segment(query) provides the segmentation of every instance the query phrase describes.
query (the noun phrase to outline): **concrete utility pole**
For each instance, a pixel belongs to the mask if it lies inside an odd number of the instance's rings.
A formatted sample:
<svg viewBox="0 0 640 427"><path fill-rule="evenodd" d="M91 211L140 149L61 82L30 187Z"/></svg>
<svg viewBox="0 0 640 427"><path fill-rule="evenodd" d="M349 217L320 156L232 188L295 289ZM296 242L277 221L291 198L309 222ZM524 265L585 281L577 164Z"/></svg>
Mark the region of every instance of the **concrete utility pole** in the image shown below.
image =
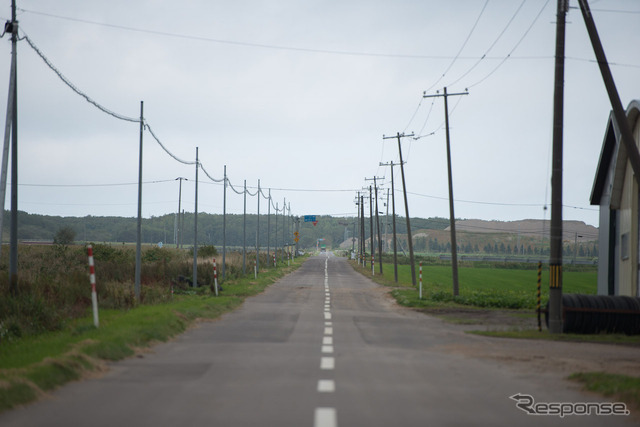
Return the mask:
<svg viewBox="0 0 640 427"><path fill-rule="evenodd" d="M406 189L406 184L404 170L404 162L402 158L401 143L401 138L406 137L412 137L415 135L413 133L408 135L397 133L397 135L392 137L385 137L383 134L383 139L397 138L398 142L399 155L401 172L404 198L407 228L407 236L410 255L410 263L412 278L412 283L415 287L416 283L416 277L414 257L412 238L411 228L410 223L410 217L408 205L408 199Z"/></svg>
<svg viewBox="0 0 640 427"><path fill-rule="evenodd" d="M223 202L223 242L222 265L222 278L224 279L226 275L226 200L227 182L227 178L226 165L224 165L224 179Z"/></svg>
<svg viewBox="0 0 640 427"><path fill-rule="evenodd" d="M269 189L268 195L268 200L267 204L268 204L267 225L267 265L270 265L271 260L270 251L270 221L271 223L270 216L271 206L272 202L271 195L271 189Z"/></svg>
<svg viewBox="0 0 640 427"><path fill-rule="evenodd" d="M198 176L199 163L198 152L198 147L196 147L196 160L195 183L195 198L194 221L194 237L193 260L193 280L192 287L198 287L197 278L197 261L198 239L197 233L198 231Z"/></svg>
<svg viewBox="0 0 640 427"><path fill-rule="evenodd" d="M354 228L355 228L357 224L358 236L358 251L357 256L358 264L360 264L361 247L361 243L362 237L360 234L361 230L360 221L360 193L358 190L355 202L357 209L356 221L354 223ZM354 232L354 245L355 243L355 236L356 234L354 230Z"/></svg>
<svg viewBox="0 0 640 427"><path fill-rule="evenodd" d="M181 222L181 194L182 180L189 180L183 177L179 177L175 179L179 181L179 195L178 214L176 224L177 224L176 229L176 239L175 237L176 248L181 248L182 239L183 225Z"/></svg>
<svg viewBox="0 0 640 427"><path fill-rule="evenodd" d="M391 190L387 189L386 204L385 202L386 211L384 227L384 241L385 245L383 250L387 253L389 249L388 246L388 240L387 233L388 223L389 203L389 199L390 191Z"/></svg>
<svg viewBox="0 0 640 427"><path fill-rule="evenodd" d="M378 257L379 273L381 274L383 273L382 258L382 241L381 237L379 217L378 198L378 194L377 179L383 179L385 178L374 177L370 179L364 179L367 180L373 180L374 182L375 211L376 225L376 229L378 252ZM372 246L372 253L375 252Z"/></svg>
<svg viewBox="0 0 640 427"><path fill-rule="evenodd" d="M373 187L369 186L369 194L370 216L370 244L371 256L374 256L375 251L374 246L374 240L373 219L373 201L372 188Z"/></svg>
<svg viewBox="0 0 640 427"><path fill-rule="evenodd" d="M563 108L564 86L565 38L566 15L568 8L568 0L558 0L557 7L555 65L554 88L554 105L552 151L552 175L551 179L552 189L550 239L550 257L549 261L550 277L549 308L549 332L555 334L562 333L563 326L562 315L562 265L563 261L562 246L562 189L563 141Z"/></svg>
<svg viewBox="0 0 640 427"><path fill-rule="evenodd" d="M243 201L243 253L243 275L246 274L246 198L247 194L246 183L246 179L244 180Z"/></svg>
<svg viewBox="0 0 640 427"><path fill-rule="evenodd" d="M451 159L450 138L449 126L448 107L448 96L455 96L468 95L468 91L457 93L448 94L445 86L443 94L429 95L423 94L423 98L438 97L444 97L445 118L446 130L446 144L447 154L448 176L449 197L450 217L451 252L452 260L452 269L453 295L459 295L458 264L457 257L457 245L455 225L454 200L453 196L452 173Z"/></svg>
<svg viewBox="0 0 640 427"><path fill-rule="evenodd" d="M391 166L391 183L392 205L392 220L393 242L394 264L394 277L396 284L398 281L397 258L397 244L396 225L395 202L394 177L393 168L394 164L392 160L391 162L387 163L380 163L380 166Z"/></svg>
<svg viewBox="0 0 640 427"><path fill-rule="evenodd" d="M363 266L366 267L366 258L365 235L365 226L364 203L364 197L362 193L360 193L360 201L361 221L360 219L361 231L360 230L361 238L360 243L361 249L361 253L363 262Z"/></svg>
<svg viewBox="0 0 640 427"><path fill-rule="evenodd" d="M258 187L256 195L257 195L257 215L256 248L256 272L259 272L260 265L259 261L260 243L260 202L261 192L260 185L260 181L258 178Z"/></svg>
<svg viewBox="0 0 640 427"><path fill-rule="evenodd" d="M283 214L282 219L282 243L281 262L285 263L284 262L284 255L285 249L284 251L285 242L286 236L285 238L286 224L286 199L285 197L283 201L282 214Z"/></svg>
<svg viewBox="0 0 640 427"><path fill-rule="evenodd" d="M137 302L140 302L141 282L141 233L142 211L142 177L143 155L143 135L144 129L143 106L143 101L140 102L140 126L139 149L139 165L138 188L137 226L136 237L136 257L134 290L134 294Z"/></svg>

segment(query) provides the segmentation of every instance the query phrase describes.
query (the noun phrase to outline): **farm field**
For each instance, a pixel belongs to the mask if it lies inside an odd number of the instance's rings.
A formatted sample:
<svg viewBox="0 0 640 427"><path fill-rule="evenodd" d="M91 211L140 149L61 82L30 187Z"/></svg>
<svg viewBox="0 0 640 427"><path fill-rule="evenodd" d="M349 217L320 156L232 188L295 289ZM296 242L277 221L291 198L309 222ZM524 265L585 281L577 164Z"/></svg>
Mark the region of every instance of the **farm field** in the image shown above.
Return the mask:
<svg viewBox="0 0 640 427"><path fill-rule="evenodd" d="M537 269L500 268L502 265L476 267L459 266L459 296L454 297L452 293L452 271L450 265L423 265L423 300L419 300L418 289L411 285L411 271L409 265L398 265L398 284L394 284L394 271L393 264L383 263L383 274L381 278L377 265L374 279L379 282L396 288L393 293L401 304L411 306L427 306L436 303L453 303L481 307L520 309L532 309L536 307L537 278ZM597 285L597 269L589 268L584 271L565 271L563 277L563 292L568 293L596 294ZM541 284L541 299L543 306L548 299L549 275L548 269L543 269ZM419 268L416 264L416 278L418 282ZM370 266L365 273L370 275Z"/></svg>

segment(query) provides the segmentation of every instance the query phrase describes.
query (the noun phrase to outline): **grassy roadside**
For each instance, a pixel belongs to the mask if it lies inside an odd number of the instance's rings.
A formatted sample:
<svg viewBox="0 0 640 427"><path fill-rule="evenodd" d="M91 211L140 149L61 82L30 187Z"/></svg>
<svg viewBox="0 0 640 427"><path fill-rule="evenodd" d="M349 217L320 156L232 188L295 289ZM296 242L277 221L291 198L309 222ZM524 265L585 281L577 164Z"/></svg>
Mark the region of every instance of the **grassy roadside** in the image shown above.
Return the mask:
<svg viewBox="0 0 640 427"><path fill-rule="evenodd" d="M175 295L171 301L153 305L140 305L128 310L100 310L100 328L94 328L91 315L74 320L62 330L13 340L0 346L0 412L33 401L45 393L68 382L98 374L106 369L106 362L119 360L134 355L138 350L169 339L183 332L198 319L214 319L240 305L248 297L260 293L279 278L295 270L304 262L304 258L297 258L290 267L265 270L255 281L252 276L226 281L219 297L212 295L209 288L200 288L191 294Z"/></svg>
<svg viewBox="0 0 640 427"><path fill-rule="evenodd" d="M585 389L602 395L616 401L620 401L626 403L629 409L633 409L637 411L640 407L640 378L600 372L583 372L570 375L568 379L582 383Z"/></svg>
<svg viewBox="0 0 640 427"><path fill-rule="evenodd" d="M370 268L363 268L351 260L351 264L356 271L391 289L390 293L399 304L431 315L435 315L450 323L465 324L482 324L481 313L490 310L508 310L510 316L519 317L534 316L535 311L534 294L535 279L527 276L535 276L535 271L517 272L494 269L483 270L478 274L471 269L460 273L461 283L460 298L456 298L451 295L451 282L441 276L441 268L423 268L423 277L429 277L423 283L423 299L419 298L418 291L411 283L410 268L407 264L399 266L398 283L394 281L393 265L383 264L384 275L380 275L376 267L376 274L372 277ZM583 383L586 389L626 403L629 407L638 410L640 406L640 378L632 376L611 374L598 372L573 373L569 379ZM467 331L475 334L494 337L553 341L584 342L631 345L640 347L640 337L615 334L581 335L575 334L550 334L547 330L524 329L501 331ZM563 284L567 292L576 293L589 293L590 276L582 272L567 272L567 279ZM521 284L523 274L527 274L525 285ZM545 289L543 280L542 292L548 292L548 281ZM434 273L430 276L424 275L425 270ZM547 301L543 293L543 305ZM463 273L468 281L463 282ZM456 311L465 315L456 315ZM524 286L533 288L528 290ZM478 315L474 316L474 310Z"/></svg>

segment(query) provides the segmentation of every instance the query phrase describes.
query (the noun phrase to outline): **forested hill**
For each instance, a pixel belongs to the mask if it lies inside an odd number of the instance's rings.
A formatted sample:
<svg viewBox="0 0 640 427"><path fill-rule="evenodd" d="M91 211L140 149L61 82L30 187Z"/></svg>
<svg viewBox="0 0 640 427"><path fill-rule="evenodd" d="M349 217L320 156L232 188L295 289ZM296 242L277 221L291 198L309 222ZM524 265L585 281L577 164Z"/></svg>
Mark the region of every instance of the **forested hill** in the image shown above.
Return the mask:
<svg viewBox="0 0 640 427"><path fill-rule="evenodd" d="M114 217L66 217L48 216L18 212L18 239L22 241L51 241L59 230L66 227L74 229L76 241L95 242L136 242L136 218ZM317 239L323 238L328 247L337 247L342 241L352 238L355 220L351 217L317 216L317 224L306 223L300 218L300 248L315 247ZM175 243L174 232L176 221L175 213L162 216L142 219L142 242L147 243L163 242L170 245ZM223 233L223 215L198 213L198 243L221 246ZM243 246L243 215L234 215L228 214L226 219L227 235L227 246ZM427 229L444 230L448 225L448 218L411 218L412 230ZM276 227L276 216L272 214L269 221L266 215L260 215L260 236L261 246L267 246L267 229L270 228L270 241L273 246ZM191 245L194 240L194 213L186 213L184 217L184 232L182 240L185 245ZM246 218L246 238L247 246L255 246L257 227L257 216L248 214ZM283 233L283 217L278 215L277 222L278 242L281 246L283 241L292 243L294 237L290 219L287 220L288 232ZM10 218L6 210L3 225L3 242L8 242ZM406 235L406 224L404 218L397 218L397 233ZM380 216L381 232L384 232L385 217ZM370 224L367 217L365 236L369 235ZM391 234L391 224L386 228Z"/></svg>

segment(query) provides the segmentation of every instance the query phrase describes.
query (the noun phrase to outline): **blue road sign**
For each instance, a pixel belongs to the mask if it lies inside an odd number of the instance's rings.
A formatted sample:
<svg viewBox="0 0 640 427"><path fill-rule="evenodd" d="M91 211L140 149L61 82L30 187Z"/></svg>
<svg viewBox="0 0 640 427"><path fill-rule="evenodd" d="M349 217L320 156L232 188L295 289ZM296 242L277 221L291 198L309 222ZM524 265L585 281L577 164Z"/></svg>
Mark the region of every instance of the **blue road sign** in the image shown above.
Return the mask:
<svg viewBox="0 0 640 427"><path fill-rule="evenodd" d="M305 215L304 218L304 222L316 222L316 215Z"/></svg>

